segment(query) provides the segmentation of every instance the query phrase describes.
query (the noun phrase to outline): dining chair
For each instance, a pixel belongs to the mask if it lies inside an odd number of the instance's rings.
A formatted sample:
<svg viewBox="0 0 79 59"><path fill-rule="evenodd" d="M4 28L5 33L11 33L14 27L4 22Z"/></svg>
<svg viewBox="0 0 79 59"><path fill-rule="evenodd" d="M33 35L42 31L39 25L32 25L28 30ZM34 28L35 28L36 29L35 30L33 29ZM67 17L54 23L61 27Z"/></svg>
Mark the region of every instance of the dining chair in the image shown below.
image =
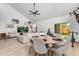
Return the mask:
<svg viewBox="0 0 79 59"><path fill-rule="evenodd" d="M56 53L54 54L58 55L66 56L66 53L68 49L69 45L70 39L67 39L61 43L56 46L58 47L55 47L51 48L52 53Z"/></svg>
<svg viewBox="0 0 79 59"><path fill-rule="evenodd" d="M40 38L34 38L33 40L34 44L35 56L38 54L39 55L46 55L48 51L48 50L45 45L42 39Z"/></svg>
<svg viewBox="0 0 79 59"><path fill-rule="evenodd" d="M6 34L7 33L1 33L0 35L1 39L5 39L6 40L8 38Z"/></svg>
<svg viewBox="0 0 79 59"><path fill-rule="evenodd" d="M34 43L32 39L30 39L30 43L29 48L30 46L29 50L29 54L31 54L32 51L33 53L34 47Z"/></svg>

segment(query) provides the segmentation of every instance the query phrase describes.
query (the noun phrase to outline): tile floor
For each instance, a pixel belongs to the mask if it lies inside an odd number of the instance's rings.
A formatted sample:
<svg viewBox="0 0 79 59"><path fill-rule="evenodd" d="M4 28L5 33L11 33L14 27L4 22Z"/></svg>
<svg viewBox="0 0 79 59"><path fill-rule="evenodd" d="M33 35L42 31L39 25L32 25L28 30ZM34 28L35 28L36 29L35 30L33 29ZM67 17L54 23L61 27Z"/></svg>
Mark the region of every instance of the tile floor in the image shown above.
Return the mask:
<svg viewBox="0 0 79 59"><path fill-rule="evenodd" d="M1 40L0 41L0 56L29 56L29 48L28 44L23 44L19 42L18 42L16 38L11 38L13 39ZM75 44L75 47L73 49L70 45L69 48L69 49L67 53L67 56L79 56L79 44Z"/></svg>

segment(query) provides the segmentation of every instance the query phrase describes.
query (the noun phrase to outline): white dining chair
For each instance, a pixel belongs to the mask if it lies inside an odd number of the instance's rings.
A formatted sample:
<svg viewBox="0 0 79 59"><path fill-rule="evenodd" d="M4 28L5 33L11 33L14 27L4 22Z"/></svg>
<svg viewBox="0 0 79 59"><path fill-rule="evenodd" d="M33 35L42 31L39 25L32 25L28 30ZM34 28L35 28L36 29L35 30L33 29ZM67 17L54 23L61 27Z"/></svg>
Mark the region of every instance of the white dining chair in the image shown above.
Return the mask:
<svg viewBox="0 0 79 59"><path fill-rule="evenodd" d="M48 50L45 45L42 39L40 38L34 38L33 41L34 41L34 45L35 55L38 55L36 54L41 55L46 55L48 51Z"/></svg>
<svg viewBox="0 0 79 59"><path fill-rule="evenodd" d="M58 48L53 48L55 47L51 48L51 51L54 51L52 53L56 52L54 53L57 55L67 56L66 55L66 53L69 47L69 45L70 39L66 39L66 40L59 44L58 43Z"/></svg>

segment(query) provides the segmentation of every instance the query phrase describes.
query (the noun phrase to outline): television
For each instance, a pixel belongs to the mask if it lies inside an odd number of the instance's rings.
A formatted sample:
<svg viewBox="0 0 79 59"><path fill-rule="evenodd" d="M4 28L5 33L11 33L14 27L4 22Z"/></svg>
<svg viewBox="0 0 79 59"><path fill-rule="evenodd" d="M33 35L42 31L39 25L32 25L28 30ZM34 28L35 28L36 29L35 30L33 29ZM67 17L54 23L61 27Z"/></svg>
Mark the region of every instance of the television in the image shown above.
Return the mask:
<svg viewBox="0 0 79 59"><path fill-rule="evenodd" d="M28 27L17 27L17 31L18 33L21 32L28 32Z"/></svg>

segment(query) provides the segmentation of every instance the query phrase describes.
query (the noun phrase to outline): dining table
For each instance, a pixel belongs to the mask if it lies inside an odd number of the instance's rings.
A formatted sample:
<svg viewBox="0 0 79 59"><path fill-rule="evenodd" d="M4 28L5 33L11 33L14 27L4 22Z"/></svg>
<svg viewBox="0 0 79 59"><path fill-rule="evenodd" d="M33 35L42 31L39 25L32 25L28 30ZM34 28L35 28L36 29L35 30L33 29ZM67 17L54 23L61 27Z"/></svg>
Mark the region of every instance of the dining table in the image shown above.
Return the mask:
<svg viewBox="0 0 79 59"><path fill-rule="evenodd" d="M62 39L58 40L55 40L55 38L47 35L43 37L42 38L45 44L57 44L62 42L63 40ZM56 39L59 39L57 36Z"/></svg>
<svg viewBox="0 0 79 59"><path fill-rule="evenodd" d="M62 42L65 41L61 39L61 40L54 40L56 39L60 39L58 36L50 36L45 34L47 33L28 33L27 35L31 38L29 39L33 39L33 37L39 38L38 37L41 39L43 39L43 42L46 44L57 44Z"/></svg>

